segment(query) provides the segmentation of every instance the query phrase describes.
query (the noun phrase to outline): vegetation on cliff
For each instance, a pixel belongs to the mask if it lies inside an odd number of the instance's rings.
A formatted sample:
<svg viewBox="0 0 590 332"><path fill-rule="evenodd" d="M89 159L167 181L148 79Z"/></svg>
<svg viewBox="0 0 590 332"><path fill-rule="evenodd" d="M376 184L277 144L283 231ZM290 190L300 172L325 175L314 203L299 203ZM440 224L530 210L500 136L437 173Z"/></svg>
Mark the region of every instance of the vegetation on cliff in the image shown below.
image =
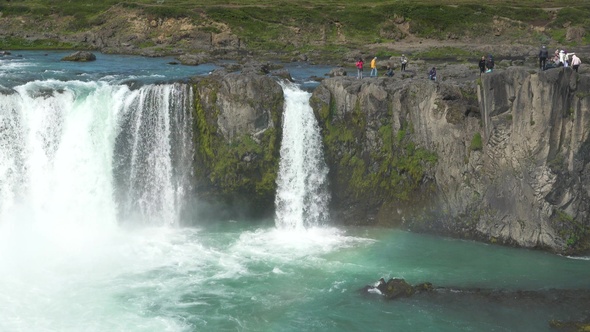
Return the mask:
<svg viewBox="0 0 590 332"><path fill-rule="evenodd" d="M270 122L273 126L267 128L259 135L255 136L248 132L239 133L230 140L222 136L218 120L223 115L218 102L219 95L222 88L222 80L214 78L202 78L194 83L193 87L195 95L193 116L195 120L194 127L194 143L197 148L194 167L199 195L210 200L221 200L230 201L246 197L255 206L259 205L256 210L263 214L269 210L268 202L272 202L276 187L275 183L278 170L281 131L273 125L280 123L279 113L282 108L282 95L274 94L274 98L266 98L254 106L260 108L268 107L271 111L271 117Z"/></svg>

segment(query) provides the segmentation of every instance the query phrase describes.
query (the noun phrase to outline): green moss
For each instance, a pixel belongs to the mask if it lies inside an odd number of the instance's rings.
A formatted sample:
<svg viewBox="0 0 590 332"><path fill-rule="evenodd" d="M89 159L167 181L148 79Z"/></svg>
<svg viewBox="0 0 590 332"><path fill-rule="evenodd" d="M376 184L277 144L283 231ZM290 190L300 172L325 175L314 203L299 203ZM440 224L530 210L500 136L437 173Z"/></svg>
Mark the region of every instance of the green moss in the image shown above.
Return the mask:
<svg viewBox="0 0 590 332"><path fill-rule="evenodd" d="M337 181L342 182L357 198L368 194L379 197L406 200L410 198L412 193L419 187L428 169L437 163L437 156L433 153L415 146L410 136L413 131L411 123L405 122L402 129L395 131L390 121L385 121L378 129L379 140L380 144L378 150L367 151L364 146L366 131L366 113L360 109L360 103L357 103L348 121L324 123L325 127L324 134L327 154L338 164L336 177Z"/></svg>
<svg viewBox="0 0 590 332"><path fill-rule="evenodd" d="M394 142L393 141L393 130L392 125L388 124L389 125L382 125L379 129L379 134L383 144L382 145L382 151L385 152L389 152L387 151L387 147L392 146Z"/></svg>
<svg viewBox="0 0 590 332"><path fill-rule="evenodd" d="M578 222L575 218L564 211L559 209L555 209L551 220L553 224L556 228L559 234L565 241L567 246L574 249L579 247L589 245L584 241L588 236L588 230L582 223Z"/></svg>
<svg viewBox="0 0 590 332"><path fill-rule="evenodd" d="M464 99L475 101L479 100L478 99L477 93L475 89L469 89L461 88L460 91L463 98ZM479 82L481 82L481 78L478 78Z"/></svg>
<svg viewBox="0 0 590 332"><path fill-rule="evenodd" d="M482 138L480 133L478 132L479 133L475 133L471 141L470 146L470 150L473 151L481 151L483 147Z"/></svg>
<svg viewBox="0 0 590 332"><path fill-rule="evenodd" d="M563 154L559 153L551 160L547 161L547 166L555 173L559 173L565 170L565 158Z"/></svg>
<svg viewBox="0 0 590 332"><path fill-rule="evenodd" d="M194 106L194 111L193 115L195 120L196 129L195 131L196 135L194 135L195 139L195 146L197 146L200 154L208 158L214 158L213 146L213 142L215 129L213 125L209 124L199 95L198 93L195 93ZM196 85L194 90L197 91Z"/></svg>
<svg viewBox="0 0 590 332"><path fill-rule="evenodd" d="M279 156L279 131L275 128L269 128L255 140L251 135L243 135L233 138L230 142L217 132L217 120L219 113L216 104L220 82L204 79L193 85L195 92L194 110L195 126L195 144L197 152L195 170L202 181L206 181L222 195L231 195L240 194L251 195L253 201L271 197L275 193ZM273 120L275 124L279 123L278 112L273 112ZM206 101L202 100L202 96L206 96Z"/></svg>

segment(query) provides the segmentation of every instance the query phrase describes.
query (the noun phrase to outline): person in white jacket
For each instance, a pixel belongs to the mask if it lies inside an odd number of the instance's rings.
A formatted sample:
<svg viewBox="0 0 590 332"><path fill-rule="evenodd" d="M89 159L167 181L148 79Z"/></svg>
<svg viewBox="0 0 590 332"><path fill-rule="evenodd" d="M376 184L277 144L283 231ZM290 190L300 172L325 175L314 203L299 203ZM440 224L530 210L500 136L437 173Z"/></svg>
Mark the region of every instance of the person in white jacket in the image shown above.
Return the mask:
<svg viewBox="0 0 590 332"><path fill-rule="evenodd" d="M559 60L560 64L564 66L564 67L568 67L568 64L566 60L566 52L565 54L564 50L560 50L559 53Z"/></svg>
<svg viewBox="0 0 590 332"><path fill-rule="evenodd" d="M573 54L572 57L571 64L573 69L577 72L578 72L578 69L581 64L581 60L580 59L577 55Z"/></svg>

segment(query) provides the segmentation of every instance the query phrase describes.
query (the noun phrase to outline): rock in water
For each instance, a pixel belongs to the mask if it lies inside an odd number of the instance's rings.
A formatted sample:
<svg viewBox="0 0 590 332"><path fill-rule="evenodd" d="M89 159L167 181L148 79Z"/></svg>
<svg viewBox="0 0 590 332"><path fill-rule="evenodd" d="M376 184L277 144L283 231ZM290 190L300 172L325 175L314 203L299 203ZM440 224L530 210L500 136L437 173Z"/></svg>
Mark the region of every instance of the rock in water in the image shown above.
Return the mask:
<svg viewBox="0 0 590 332"><path fill-rule="evenodd" d="M65 61L71 61L82 62L95 61L96 57L93 53L85 51L78 51L74 53L64 57L60 60Z"/></svg>

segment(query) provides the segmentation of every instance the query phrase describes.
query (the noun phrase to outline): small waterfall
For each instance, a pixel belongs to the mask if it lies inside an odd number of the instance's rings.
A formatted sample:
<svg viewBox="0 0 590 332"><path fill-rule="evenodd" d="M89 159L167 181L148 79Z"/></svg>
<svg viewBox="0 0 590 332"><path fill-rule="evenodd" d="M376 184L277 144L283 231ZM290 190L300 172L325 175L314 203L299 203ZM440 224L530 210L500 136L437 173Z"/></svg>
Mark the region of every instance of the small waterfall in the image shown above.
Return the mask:
<svg viewBox="0 0 590 332"><path fill-rule="evenodd" d="M327 186L327 179L328 169L323 158L322 142L319 127L309 102L311 94L300 89L293 84L282 84L285 97L285 110L283 118L283 135L280 156L279 172L277 182L278 186L275 200L276 214L276 224L278 228L287 229L302 229L324 224L328 218L328 206L330 198Z"/></svg>
<svg viewBox="0 0 590 332"><path fill-rule="evenodd" d="M9 94L0 94L0 225L44 224L47 229L53 230L74 227L103 230L115 227L122 222L146 223L153 225L176 224L179 213L190 174L193 150L193 141L191 127L192 92L189 86L182 84L148 85L132 91L125 85L110 85L104 82L54 81L31 82L17 87Z"/></svg>

